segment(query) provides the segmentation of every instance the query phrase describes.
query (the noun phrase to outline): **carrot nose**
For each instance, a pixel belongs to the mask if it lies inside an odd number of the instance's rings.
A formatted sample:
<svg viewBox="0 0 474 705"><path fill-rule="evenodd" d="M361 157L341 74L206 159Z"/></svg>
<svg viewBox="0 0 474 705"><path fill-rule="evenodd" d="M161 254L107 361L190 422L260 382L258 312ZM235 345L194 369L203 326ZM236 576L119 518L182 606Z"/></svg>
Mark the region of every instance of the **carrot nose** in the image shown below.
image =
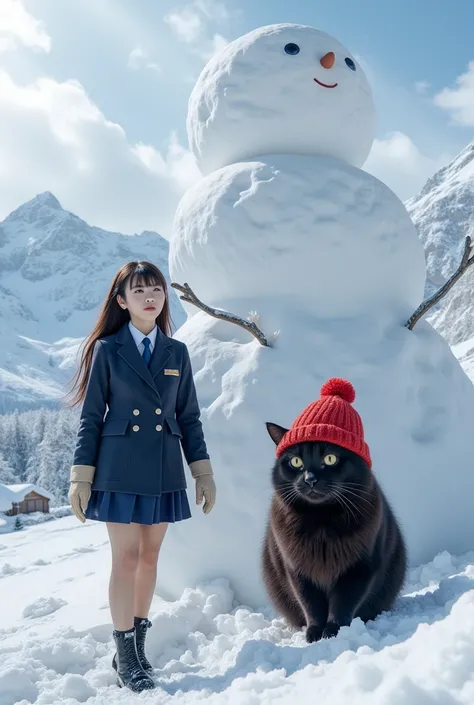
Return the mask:
<svg viewBox="0 0 474 705"><path fill-rule="evenodd" d="M323 67L323 68L328 69L332 68L335 62L335 56L334 52L327 52L320 60L320 62Z"/></svg>

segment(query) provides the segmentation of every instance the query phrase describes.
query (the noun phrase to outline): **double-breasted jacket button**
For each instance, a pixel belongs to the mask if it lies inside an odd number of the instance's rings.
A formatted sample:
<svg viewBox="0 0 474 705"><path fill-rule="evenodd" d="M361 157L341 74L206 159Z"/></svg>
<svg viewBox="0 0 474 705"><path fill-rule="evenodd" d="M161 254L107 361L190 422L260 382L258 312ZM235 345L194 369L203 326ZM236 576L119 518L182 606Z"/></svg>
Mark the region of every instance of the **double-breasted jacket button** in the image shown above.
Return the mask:
<svg viewBox="0 0 474 705"><path fill-rule="evenodd" d="M159 415L163 412L162 411L160 408L156 408L155 411L156 414Z"/></svg>
<svg viewBox="0 0 474 705"><path fill-rule="evenodd" d="M135 431L135 432L139 430L140 427L138 425L134 425L133 427L133 431Z"/></svg>
<svg viewBox="0 0 474 705"><path fill-rule="evenodd" d="M157 431L161 431L162 430L162 426L160 425L156 425L156 427L155 427Z"/></svg>
<svg viewBox="0 0 474 705"><path fill-rule="evenodd" d="M140 412L139 409L134 409L133 412L134 415L139 415Z"/></svg>

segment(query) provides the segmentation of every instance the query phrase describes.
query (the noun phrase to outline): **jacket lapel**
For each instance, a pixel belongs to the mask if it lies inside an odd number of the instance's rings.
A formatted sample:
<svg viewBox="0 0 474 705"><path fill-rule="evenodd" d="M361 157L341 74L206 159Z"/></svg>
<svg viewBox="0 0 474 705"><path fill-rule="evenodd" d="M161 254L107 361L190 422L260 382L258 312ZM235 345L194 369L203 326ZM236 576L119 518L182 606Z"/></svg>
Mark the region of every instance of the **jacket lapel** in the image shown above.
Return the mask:
<svg viewBox="0 0 474 705"><path fill-rule="evenodd" d="M158 327L155 345L149 367L147 369L153 380L164 367L171 355L172 344L169 338L163 334Z"/></svg>
<svg viewBox="0 0 474 705"><path fill-rule="evenodd" d="M139 351L128 327L127 323L118 330L116 337L116 341L120 346L117 352L137 374L155 391L157 391L153 378ZM152 357L153 361L154 354L159 351L155 347ZM156 340L158 341L158 334Z"/></svg>

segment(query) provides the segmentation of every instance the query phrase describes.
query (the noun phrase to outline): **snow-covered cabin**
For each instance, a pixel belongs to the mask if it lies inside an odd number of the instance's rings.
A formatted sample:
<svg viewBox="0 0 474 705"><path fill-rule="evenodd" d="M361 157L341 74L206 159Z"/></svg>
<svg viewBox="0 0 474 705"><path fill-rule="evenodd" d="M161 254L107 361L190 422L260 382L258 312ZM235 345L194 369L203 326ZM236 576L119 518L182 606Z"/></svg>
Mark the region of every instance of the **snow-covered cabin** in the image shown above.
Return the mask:
<svg viewBox="0 0 474 705"><path fill-rule="evenodd" d="M49 513L49 503L53 496L42 488L33 484L22 484L6 485L0 484L0 511L9 516L13 516L19 514L25 514L35 512Z"/></svg>

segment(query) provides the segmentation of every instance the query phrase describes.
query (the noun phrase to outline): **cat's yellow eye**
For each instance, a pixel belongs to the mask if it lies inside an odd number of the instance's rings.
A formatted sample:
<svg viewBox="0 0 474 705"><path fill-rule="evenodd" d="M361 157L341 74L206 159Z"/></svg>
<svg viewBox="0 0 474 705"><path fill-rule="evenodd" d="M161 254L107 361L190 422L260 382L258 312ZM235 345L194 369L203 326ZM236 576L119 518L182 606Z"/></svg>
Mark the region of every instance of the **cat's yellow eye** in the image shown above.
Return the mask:
<svg viewBox="0 0 474 705"><path fill-rule="evenodd" d="M338 457L334 454L326 454L323 459L323 463L328 466L332 466L336 465L338 461Z"/></svg>
<svg viewBox="0 0 474 705"><path fill-rule="evenodd" d="M294 456L290 459L290 463L292 467L296 469L300 469L303 467L303 463L302 459L298 456Z"/></svg>

